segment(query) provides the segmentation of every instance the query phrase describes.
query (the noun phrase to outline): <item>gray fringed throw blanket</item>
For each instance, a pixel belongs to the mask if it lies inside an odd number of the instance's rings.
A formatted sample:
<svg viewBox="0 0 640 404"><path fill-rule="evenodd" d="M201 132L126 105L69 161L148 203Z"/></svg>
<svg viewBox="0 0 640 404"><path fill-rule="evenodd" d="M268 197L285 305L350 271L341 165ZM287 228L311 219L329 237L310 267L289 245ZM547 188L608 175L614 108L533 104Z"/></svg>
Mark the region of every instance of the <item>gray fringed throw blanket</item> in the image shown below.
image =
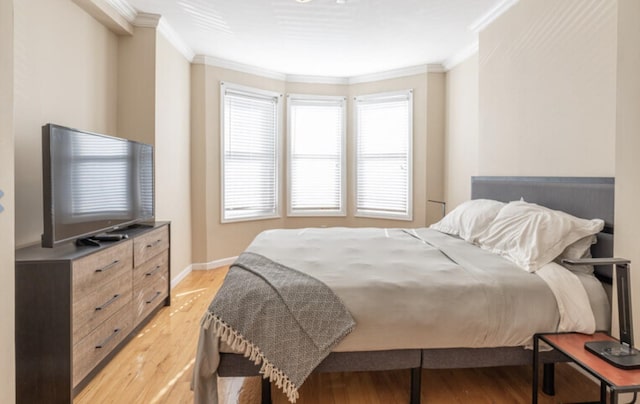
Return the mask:
<svg viewBox="0 0 640 404"><path fill-rule="evenodd" d="M202 321L202 329L215 335L237 352L241 352L257 365L261 365L260 373L281 388L292 403L298 398L298 389L313 370L355 326L354 320L341 301L328 286L315 278L272 261L261 255L244 252L231 267L220 290L216 295Z"/></svg>

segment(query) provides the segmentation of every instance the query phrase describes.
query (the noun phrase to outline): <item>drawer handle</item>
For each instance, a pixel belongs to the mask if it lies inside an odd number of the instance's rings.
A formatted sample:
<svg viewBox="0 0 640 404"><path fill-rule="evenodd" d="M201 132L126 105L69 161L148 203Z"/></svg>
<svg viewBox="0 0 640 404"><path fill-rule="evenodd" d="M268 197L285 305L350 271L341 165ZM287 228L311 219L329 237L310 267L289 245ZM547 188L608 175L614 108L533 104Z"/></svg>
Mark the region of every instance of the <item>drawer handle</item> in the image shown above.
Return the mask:
<svg viewBox="0 0 640 404"><path fill-rule="evenodd" d="M157 265L153 270L146 273L145 272L145 276L150 276L159 271L162 267L161 265Z"/></svg>
<svg viewBox="0 0 640 404"><path fill-rule="evenodd" d="M163 239L160 239L156 240L156 241L146 245L146 248L150 248L154 247L163 241L161 240Z"/></svg>
<svg viewBox="0 0 640 404"><path fill-rule="evenodd" d="M96 269L95 272L98 273L104 272L110 269L120 262L120 260L116 260L111 263L101 268Z"/></svg>
<svg viewBox="0 0 640 404"><path fill-rule="evenodd" d="M121 296L120 294L116 294L109 300L100 306L95 308L95 311L99 311L103 310L113 303Z"/></svg>
<svg viewBox="0 0 640 404"><path fill-rule="evenodd" d="M96 349L101 349L109 343L121 330L120 328L115 328L117 329L114 329L113 333L104 340L95 346Z"/></svg>
<svg viewBox="0 0 640 404"><path fill-rule="evenodd" d="M146 301L146 304L149 304L159 296L160 296L161 292L162 291L157 291L154 296L150 299Z"/></svg>

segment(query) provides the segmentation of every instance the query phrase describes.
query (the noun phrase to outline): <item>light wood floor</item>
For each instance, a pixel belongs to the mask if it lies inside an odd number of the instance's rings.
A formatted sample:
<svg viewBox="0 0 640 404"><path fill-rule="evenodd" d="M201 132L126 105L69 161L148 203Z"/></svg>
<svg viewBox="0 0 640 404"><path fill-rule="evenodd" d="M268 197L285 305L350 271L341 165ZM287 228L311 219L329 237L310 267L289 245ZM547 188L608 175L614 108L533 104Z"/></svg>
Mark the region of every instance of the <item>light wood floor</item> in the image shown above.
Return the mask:
<svg viewBox="0 0 640 404"><path fill-rule="evenodd" d="M172 306L163 308L148 324L91 382L73 401L77 404L120 403L193 403L193 396L189 387L198 335L200 319L221 283L227 268L208 271L193 271L172 292ZM445 370L422 370L422 403L488 403L499 404L528 403L531 399L530 386L531 368L526 366L479 369ZM409 371L367 372L313 374L300 389L299 404L406 404L409 400ZM539 400L540 404L598 400L599 387L569 365L557 365L556 378L556 397L548 397L541 393ZM260 379L254 378L223 378L220 384L221 395L220 404L258 404L260 400ZM273 387L273 400L275 404L287 404L285 396Z"/></svg>

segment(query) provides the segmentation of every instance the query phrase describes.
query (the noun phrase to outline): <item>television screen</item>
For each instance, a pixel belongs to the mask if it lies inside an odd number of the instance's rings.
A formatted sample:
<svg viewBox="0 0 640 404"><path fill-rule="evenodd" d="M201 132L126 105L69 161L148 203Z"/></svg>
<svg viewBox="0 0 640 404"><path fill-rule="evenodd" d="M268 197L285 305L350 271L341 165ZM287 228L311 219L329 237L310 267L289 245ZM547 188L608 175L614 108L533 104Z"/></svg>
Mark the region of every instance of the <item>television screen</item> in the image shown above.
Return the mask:
<svg viewBox="0 0 640 404"><path fill-rule="evenodd" d="M152 220L154 216L154 190L153 149L151 145L73 129L47 123L43 128L43 175L44 231L42 241L43 247L50 247L69 240L85 237L127 226L138 222Z"/></svg>

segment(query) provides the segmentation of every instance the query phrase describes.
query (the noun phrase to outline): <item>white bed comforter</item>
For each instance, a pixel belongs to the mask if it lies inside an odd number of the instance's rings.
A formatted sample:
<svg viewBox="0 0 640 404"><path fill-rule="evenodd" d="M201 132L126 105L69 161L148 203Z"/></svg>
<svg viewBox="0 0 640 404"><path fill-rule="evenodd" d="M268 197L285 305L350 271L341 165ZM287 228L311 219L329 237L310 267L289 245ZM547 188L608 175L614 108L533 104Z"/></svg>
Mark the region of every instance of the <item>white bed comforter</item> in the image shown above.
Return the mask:
<svg viewBox="0 0 640 404"><path fill-rule="evenodd" d="M259 235L246 250L264 255L274 261L306 273L326 283L345 304L357 323L355 329L333 351L359 351L424 348L520 346L529 344L535 332L570 331L591 332L608 327L608 300L599 282L593 277L575 275L557 264L550 264L536 274L528 273L509 261L456 238L425 228L411 230L367 228L308 228L288 230L268 230Z"/></svg>

